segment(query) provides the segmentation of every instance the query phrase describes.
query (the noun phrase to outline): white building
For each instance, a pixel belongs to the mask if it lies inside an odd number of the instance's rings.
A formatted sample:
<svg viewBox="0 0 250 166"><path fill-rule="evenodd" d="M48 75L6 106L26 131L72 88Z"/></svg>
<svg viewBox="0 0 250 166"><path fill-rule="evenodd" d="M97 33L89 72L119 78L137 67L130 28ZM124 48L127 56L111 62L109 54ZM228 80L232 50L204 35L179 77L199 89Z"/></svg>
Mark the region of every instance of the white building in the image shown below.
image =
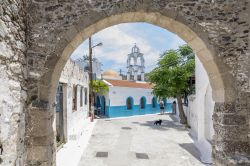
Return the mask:
<svg viewBox="0 0 250 166"><path fill-rule="evenodd" d="M122 80L122 76L120 76L116 71L110 70L105 71L102 75L103 80L109 88L108 93L104 96L98 96L96 99L96 107L101 109L101 113L109 117L120 117L138 115L159 113L160 111L157 99L152 93L152 85L148 82L144 82L144 73L145 67L144 65L145 61L143 55L135 44L132 49L130 54L128 54L127 63L127 80ZM170 112L172 111L171 106L171 101L164 99L165 107L165 111Z"/></svg>
<svg viewBox="0 0 250 166"><path fill-rule="evenodd" d="M186 116L187 116L188 123L190 126L190 132L195 143L195 146L200 150L201 154L200 158L202 162L207 163L212 163L212 146L211 144L214 133L212 115L213 115L214 105L215 103L212 98L212 90L211 86L209 82L208 76L203 66L198 58L196 56L195 61L195 76L196 80L195 87L195 94L190 96L189 97L189 102L188 107L184 107ZM178 117L178 110L176 116Z"/></svg>
<svg viewBox="0 0 250 166"><path fill-rule="evenodd" d="M56 96L56 121L57 139L58 145L62 144L72 139L76 139L81 135L81 131L84 126L80 125L85 118L86 120L89 106L89 88L88 84L89 78L88 73L83 71L73 60L68 60L61 74L61 75Z"/></svg>
<svg viewBox="0 0 250 166"><path fill-rule="evenodd" d="M93 79L101 79L101 75L102 71L101 66L102 68L102 64L97 58L93 58L92 65ZM89 72L89 63L88 56L84 56L84 58L80 58L75 61L80 67L82 69L87 72L88 70Z"/></svg>
<svg viewBox="0 0 250 166"><path fill-rule="evenodd" d="M109 117L121 117L137 115L150 114L160 113L159 105L156 97L152 93L152 86L149 82L135 81L121 80L121 78L116 71L108 70L102 74L103 81L108 85L109 89L108 93L104 96L100 96L100 99L97 98L97 106L101 107L101 113ZM172 112L171 105L172 101L168 99L167 101L165 98L165 112Z"/></svg>

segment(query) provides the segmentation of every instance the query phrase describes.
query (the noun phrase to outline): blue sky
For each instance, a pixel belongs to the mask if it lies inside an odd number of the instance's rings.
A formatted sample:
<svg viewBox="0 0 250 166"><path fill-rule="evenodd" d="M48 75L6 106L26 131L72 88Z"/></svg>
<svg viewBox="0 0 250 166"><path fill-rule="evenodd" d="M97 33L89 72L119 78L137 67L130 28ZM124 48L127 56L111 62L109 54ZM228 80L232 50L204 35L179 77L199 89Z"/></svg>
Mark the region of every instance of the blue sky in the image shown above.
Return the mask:
<svg viewBox="0 0 250 166"><path fill-rule="evenodd" d="M104 71L108 69L112 69L118 71L121 69L126 72L126 66L127 54L131 53L131 48L136 44L144 55L145 61L146 72L148 72L154 68L156 64L160 54L166 50L173 49L177 49L181 45L186 43L176 35L164 29L154 25L146 23L125 23L109 27L97 33L92 36L93 42L95 44L102 42L103 46L93 48L93 56L99 59L103 65L102 68ZM71 56L72 59L78 59L84 55L88 54L88 40L86 40L75 50Z"/></svg>

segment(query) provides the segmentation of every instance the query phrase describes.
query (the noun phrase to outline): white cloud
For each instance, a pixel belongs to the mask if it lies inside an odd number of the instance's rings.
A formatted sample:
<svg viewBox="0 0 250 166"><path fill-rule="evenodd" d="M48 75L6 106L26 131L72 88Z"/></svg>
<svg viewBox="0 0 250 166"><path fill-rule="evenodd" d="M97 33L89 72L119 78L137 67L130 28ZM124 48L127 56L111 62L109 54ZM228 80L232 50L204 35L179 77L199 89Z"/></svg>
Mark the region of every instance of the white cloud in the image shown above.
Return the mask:
<svg viewBox="0 0 250 166"><path fill-rule="evenodd" d="M145 62L146 67L149 66L155 65L159 56L160 52L152 47L144 38L136 36L133 36L128 33L124 32L118 25L110 28L105 29L101 31L94 36L94 40L97 42L102 41L103 43L103 47L96 47L94 53L95 51L95 55L102 60L109 60L114 62L113 66L111 67L118 68L122 68L126 67L126 62L127 56L131 51L131 49L133 46L135 42L137 45L144 54Z"/></svg>
<svg viewBox="0 0 250 166"><path fill-rule="evenodd" d="M139 48L144 55L146 71L149 71L154 68L156 64L160 54L160 50L156 48L150 42L148 37L144 36L141 33L135 34L139 31L132 28L131 24L119 24L121 25L116 25L105 29L97 33L93 36L93 40L94 44L99 42L103 42L103 46L94 48L94 55L102 62L104 62L104 68L112 68L118 71L120 68L125 69L126 67L127 54L131 53L131 49L135 42ZM72 55L72 58L75 59L84 55L88 53L88 41L86 41L78 47ZM172 48L178 48L179 45L184 44L184 42L176 36L171 43L165 43ZM105 62L109 62L108 66L105 66Z"/></svg>

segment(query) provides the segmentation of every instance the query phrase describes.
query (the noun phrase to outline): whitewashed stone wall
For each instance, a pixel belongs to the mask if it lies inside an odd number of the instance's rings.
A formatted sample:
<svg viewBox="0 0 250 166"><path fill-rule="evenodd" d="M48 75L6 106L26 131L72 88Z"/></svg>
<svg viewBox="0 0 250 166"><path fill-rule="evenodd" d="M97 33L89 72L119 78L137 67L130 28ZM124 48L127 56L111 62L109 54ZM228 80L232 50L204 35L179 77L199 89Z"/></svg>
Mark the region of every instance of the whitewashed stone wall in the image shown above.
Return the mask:
<svg viewBox="0 0 250 166"><path fill-rule="evenodd" d="M204 162L208 163L212 163L212 147L211 143L214 133L212 115L213 115L214 107L215 103L212 98L212 91L208 78L207 74L203 66L197 57L196 58L196 63L195 61L196 68L195 72L196 80L195 89L196 87L196 94L191 96L189 96L189 104L188 108L185 109L188 121L188 125L189 124L191 128L190 132L195 142L196 147L200 150L201 154L201 160Z"/></svg>
<svg viewBox="0 0 250 166"><path fill-rule="evenodd" d="M189 102L188 107L185 107L185 110L187 118L188 123L191 128L190 132L192 136L195 140L197 139L198 131L198 118L196 106L196 102L195 95L192 95L188 97Z"/></svg>
<svg viewBox="0 0 250 166"><path fill-rule="evenodd" d="M88 85L89 78L88 73L83 71L74 61L70 60L69 59L61 74L60 81L63 85L64 93L64 112L66 112L67 118L66 116L67 130L67 135L68 140L80 138L79 137L84 127L82 122L87 118L87 116L89 105L88 100L89 102L89 83ZM72 110L72 106L73 102L72 100L73 90L73 86L77 86L77 110L75 111ZM83 94L82 98L83 104L84 105L80 106L80 92L82 87L83 89ZM85 96L84 89L85 88L87 88L87 96ZM85 104L85 97L87 97L87 104Z"/></svg>

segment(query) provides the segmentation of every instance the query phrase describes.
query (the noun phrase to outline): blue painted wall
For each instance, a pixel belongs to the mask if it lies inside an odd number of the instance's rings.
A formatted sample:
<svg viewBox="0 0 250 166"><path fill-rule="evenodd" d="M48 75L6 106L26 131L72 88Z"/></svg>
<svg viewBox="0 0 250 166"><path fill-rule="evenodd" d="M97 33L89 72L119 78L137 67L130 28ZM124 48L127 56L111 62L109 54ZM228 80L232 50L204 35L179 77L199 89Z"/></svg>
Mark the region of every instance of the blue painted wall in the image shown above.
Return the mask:
<svg viewBox="0 0 250 166"><path fill-rule="evenodd" d="M160 113L160 110L158 102L156 105L156 108L152 108L152 104L146 104L146 105L145 109L141 109L140 106L141 105L133 105L133 108L131 110L127 110L127 106L126 105L122 106L106 106L106 116L110 118L119 117L124 117L138 115L153 114ZM171 113L172 111L172 103L166 103L165 108L165 112L167 112Z"/></svg>

